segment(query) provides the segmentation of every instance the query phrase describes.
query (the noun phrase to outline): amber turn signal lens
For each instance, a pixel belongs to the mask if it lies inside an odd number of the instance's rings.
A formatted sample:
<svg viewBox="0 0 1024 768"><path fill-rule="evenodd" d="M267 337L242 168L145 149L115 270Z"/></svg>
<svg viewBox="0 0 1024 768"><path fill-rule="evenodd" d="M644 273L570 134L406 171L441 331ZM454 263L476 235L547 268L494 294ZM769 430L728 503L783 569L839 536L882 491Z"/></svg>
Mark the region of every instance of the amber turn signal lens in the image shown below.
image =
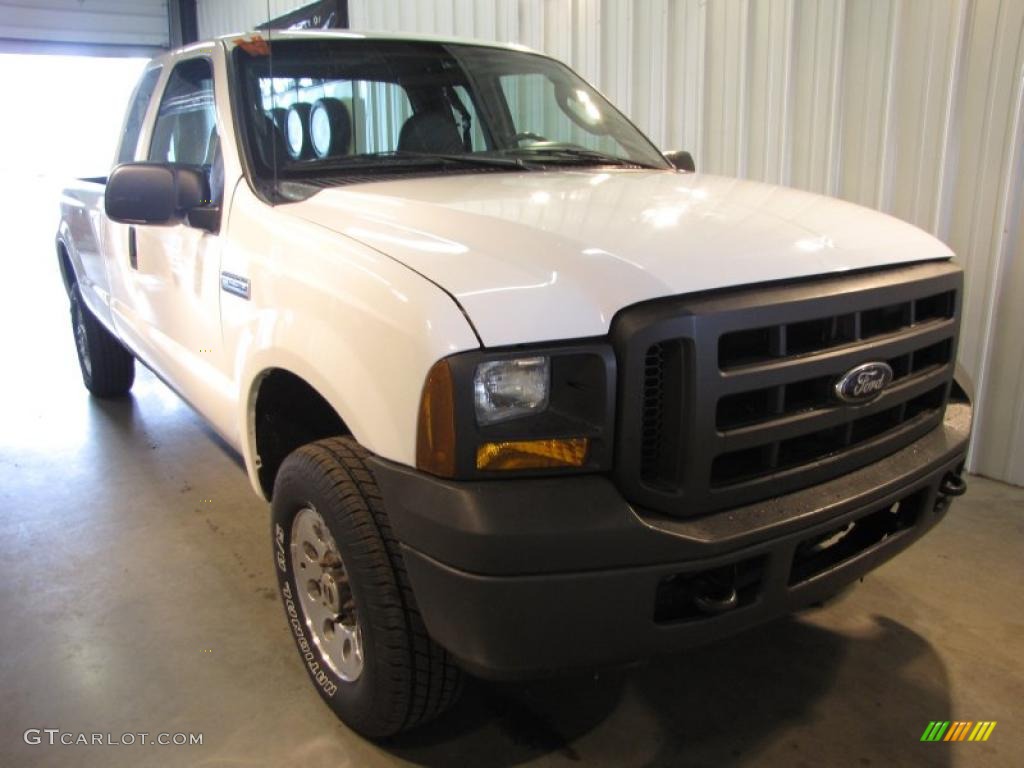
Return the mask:
<svg viewBox="0 0 1024 768"><path fill-rule="evenodd" d="M444 477L454 477L456 460L455 445L455 421L453 387L451 372L447 362L442 360L434 365L428 373L421 399L418 421L416 455L417 468Z"/></svg>
<svg viewBox="0 0 1024 768"><path fill-rule="evenodd" d="M580 467L585 463L589 447L589 438L572 438L570 439L554 439L484 443L478 447L476 457L476 468L482 470L509 470Z"/></svg>

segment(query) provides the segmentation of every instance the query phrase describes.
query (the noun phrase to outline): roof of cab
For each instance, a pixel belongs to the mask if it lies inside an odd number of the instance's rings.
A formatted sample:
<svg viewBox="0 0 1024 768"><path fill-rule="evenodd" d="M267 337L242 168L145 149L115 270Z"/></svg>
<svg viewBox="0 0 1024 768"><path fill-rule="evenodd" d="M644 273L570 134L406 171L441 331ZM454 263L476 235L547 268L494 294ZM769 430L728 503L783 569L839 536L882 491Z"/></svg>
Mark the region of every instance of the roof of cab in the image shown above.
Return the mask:
<svg viewBox="0 0 1024 768"><path fill-rule="evenodd" d="M251 40L256 36L272 39L363 39L465 44L491 47L528 52L537 52L526 46L511 42L500 42L457 37L383 32L366 32L354 30L262 30L218 36L216 40L228 45L240 40Z"/></svg>
<svg viewBox="0 0 1024 768"><path fill-rule="evenodd" d="M482 46L543 55L528 46L511 42L500 42L459 37L381 32L365 32L349 30L255 30L247 32L228 34L186 45L160 54L151 59L150 65L166 65L175 61L183 55L201 52L209 52L222 45L228 50L238 43L252 43L264 39L318 39L331 40L362 39L444 43Z"/></svg>

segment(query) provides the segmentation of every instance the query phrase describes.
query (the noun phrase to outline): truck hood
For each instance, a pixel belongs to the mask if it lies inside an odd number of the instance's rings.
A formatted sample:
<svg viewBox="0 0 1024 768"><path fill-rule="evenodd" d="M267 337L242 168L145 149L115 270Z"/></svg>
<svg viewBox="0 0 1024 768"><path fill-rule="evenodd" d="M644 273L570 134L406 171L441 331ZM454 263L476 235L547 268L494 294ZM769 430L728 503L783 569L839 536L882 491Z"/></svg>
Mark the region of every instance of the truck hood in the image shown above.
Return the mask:
<svg viewBox="0 0 1024 768"><path fill-rule="evenodd" d="M952 256L947 246L924 232L895 218L847 202L784 187L709 175L633 170L540 172L463 174L327 188L304 201L280 206L281 210L348 236L401 262L449 292L461 304L486 347L605 335L616 312L634 303L665 296L855 270Z"/></svg>

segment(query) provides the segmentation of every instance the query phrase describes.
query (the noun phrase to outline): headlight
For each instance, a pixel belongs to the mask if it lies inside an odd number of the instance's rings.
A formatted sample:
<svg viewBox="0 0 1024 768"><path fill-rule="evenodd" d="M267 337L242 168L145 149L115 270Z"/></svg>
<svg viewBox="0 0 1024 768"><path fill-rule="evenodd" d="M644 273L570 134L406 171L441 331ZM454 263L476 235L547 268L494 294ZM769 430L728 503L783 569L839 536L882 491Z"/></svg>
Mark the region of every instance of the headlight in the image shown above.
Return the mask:
<svg viewBox="0 0 1024 768"><path fill-rule="evenodd" d="M549 345L526 351L472 350L441 359L433 365L424 382L418 417L416 451L416 468L441 477L463 479L496 477L513 473L533 475L572 472L596 472L611 469L613 441L615 390L615 358L610 345L598 341Z"/></svg>
<svg viewBox="0 0 1024 768"><path fill-rule="evenodd" d="M549 359L545 356L502 360L480 363L476 368L473 382L476 418L479 425L488 425L531 414L542 412L547 408L549 400L550 380Z"/></svg>

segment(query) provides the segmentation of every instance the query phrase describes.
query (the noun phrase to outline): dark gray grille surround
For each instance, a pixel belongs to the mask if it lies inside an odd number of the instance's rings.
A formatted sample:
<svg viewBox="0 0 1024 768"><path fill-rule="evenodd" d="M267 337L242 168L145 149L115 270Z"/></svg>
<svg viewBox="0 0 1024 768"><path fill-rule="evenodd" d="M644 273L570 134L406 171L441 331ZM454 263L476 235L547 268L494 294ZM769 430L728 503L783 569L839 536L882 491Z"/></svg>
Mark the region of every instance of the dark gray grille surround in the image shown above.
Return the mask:
<svg viewBox="0 0 1024 768"><path fill-rule="evenodd" d="M611 336L620 368L615 480L628 500L644 508L678 516L691 516L754 502L818 483L881 459L921 437L941 422L952 382L959 326L962 271L947 260L826 278L661 299L627 308L615 316ZM832 386L842 374L865 362L887 362L894 370L894 380L877 399L865 404L844 404L832 395Z"/></svg>

